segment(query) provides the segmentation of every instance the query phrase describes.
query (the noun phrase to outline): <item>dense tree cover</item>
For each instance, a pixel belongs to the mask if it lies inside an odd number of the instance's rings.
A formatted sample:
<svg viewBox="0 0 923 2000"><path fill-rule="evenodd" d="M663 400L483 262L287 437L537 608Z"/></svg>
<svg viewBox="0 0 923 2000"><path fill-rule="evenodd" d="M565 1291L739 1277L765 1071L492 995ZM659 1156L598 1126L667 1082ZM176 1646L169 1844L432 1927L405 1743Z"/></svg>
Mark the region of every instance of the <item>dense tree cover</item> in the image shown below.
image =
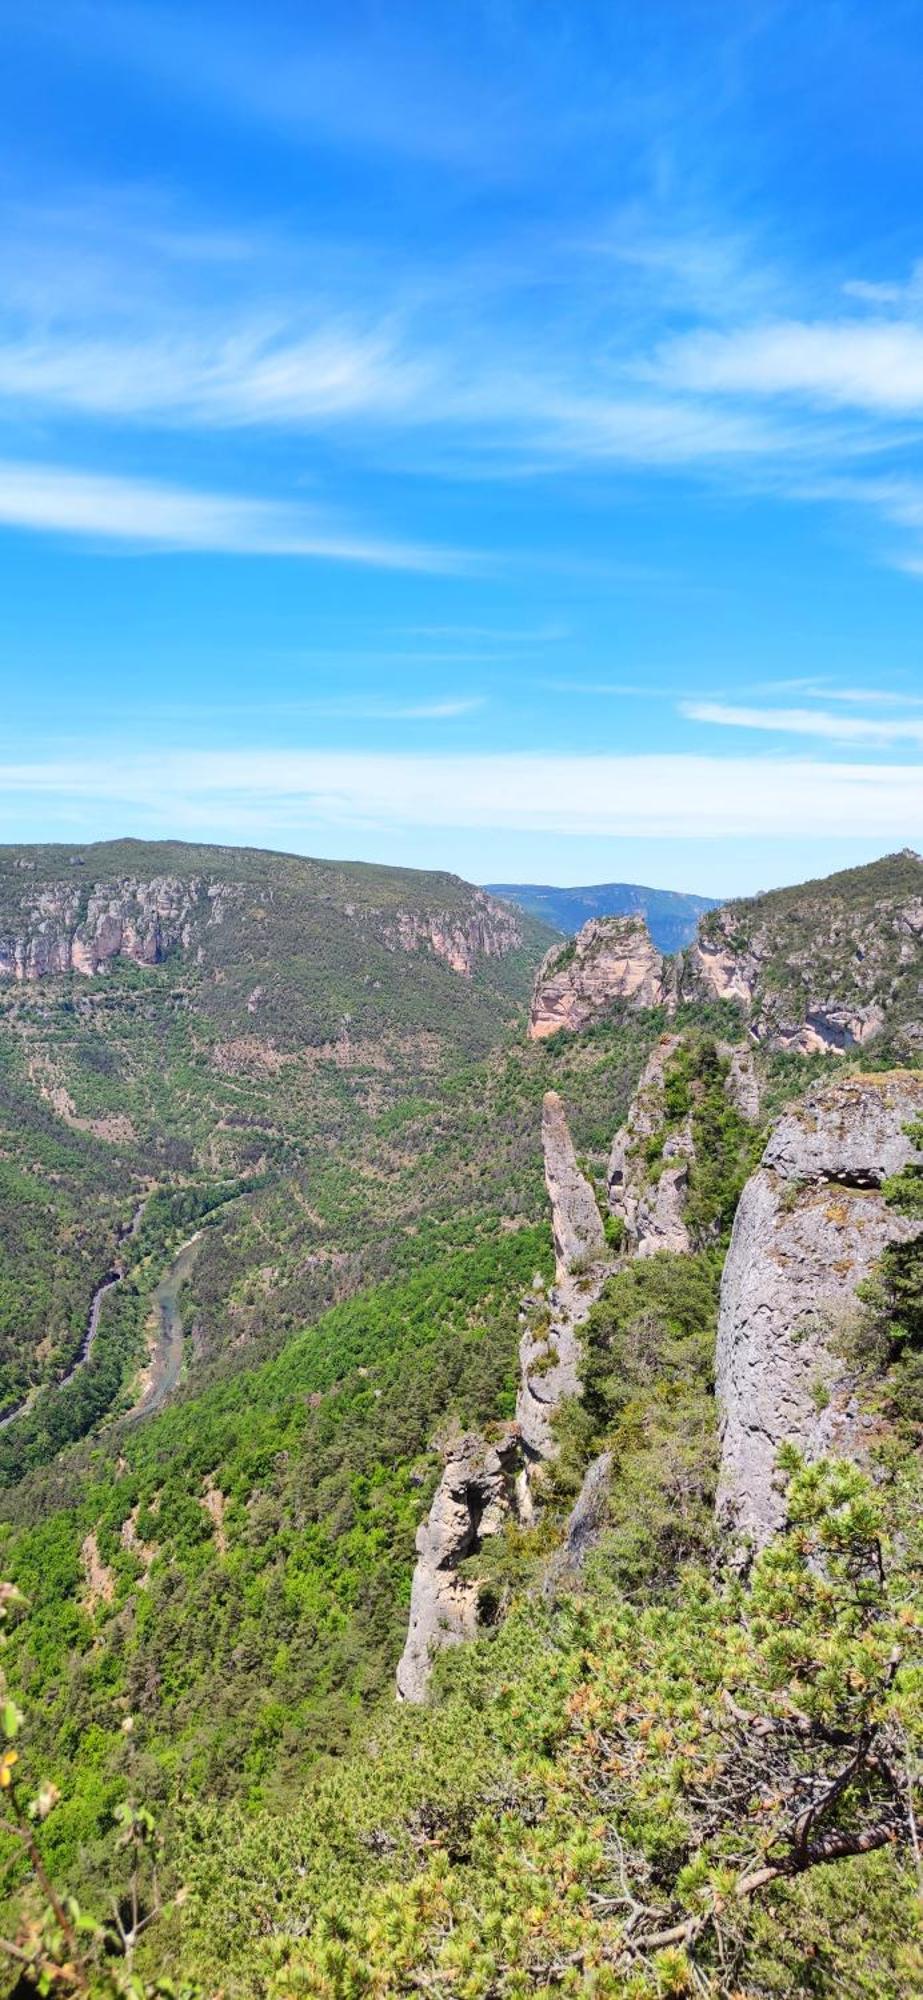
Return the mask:
<svg viewBox="0 0 923 2000"><path fill-rule="evenodd" d="M391 1679L405 1624L414 1531L439 1471L438 1439L448 1425L482 1424L513 1409L518 1299L535 1271L550 1268L546 1231L512 1231L335 1308L268 1365L225 1381L143 1425L123 1429L113 1448L22 1485L16 1497L20 1522L0 1560L31 1603L30 1618L10 1644L37 1747L64 1796L51 1830L54 1859L72 1865L82 1844L85 1869L122 1784L124 1715L137 1719L133 1744L149 1802L157 1806L188 1788L216 1797L240 1792L251 1802L285 1796L317 1757L340 1754L365 1706Z"/></svg>
<svg viewBox="0 0 923 2000"><path fill-rule="evenodd" d="M668 1163L664 1150L666 1140L688 1121L692 1142L688 1187L684 1207L684 1218L692 1241L698 1248L727 1239L740 1192L758 1157L762 1144L760 1130L743 1118L728 1099L726 1085L730 1064L714 1036L697 1027L686 1032L665 1067L663 1082L665 1124L645 1142L645 1153L651 1179L655 1180Z"/></svg>
<svg viewBox="0 0 923 2000"><path fill-rule="evenodd" d="M24 1698L23 1759L61 1794L40 1830L43 1864L57 1883L75 1866L90 1906L125 1872L111 1846L123 1800L160 1820L159 1901L142 1866L141 1913L158 1914L133 1952L140 1979L171 1973L212 1994L352 2000L407 1991L449 1996L608 1995L858 1995L893 2000L923 1979L923 1928L912 1846L923 1732L923 1563L918 1456L890 1442L875 1485L850 1466L789 1463L789 1529L757 1563L747 1584L713 1569L710 1523L715 1433L709 1383L718 1259L662 1255L627 1266L610 1281L587 1326L587 1407L564 1413L561 1461L537 1525L485 1550L506 1583L507 1615L476 1644L443 1655L424 1711L397 1710L390 1696L348 1709L340 1698L377 1577L399 1599L413 1525L436 1470L412 1450L427 1410L405 1405L440 1370L433 1402L468 1421L505 1405L494 1345L496 1252L479 1251L467 1269L453 1258L429 1295L421 1278L350 1302L249 1380L243 1409L230 1381L139 1434L115 1493L104 1480L53 1521L13 1536L6 1552L31 1608L7 1648L8 1680ZM605 1441L614 1455L608 1519L585 1573L570 1579L550 1562L581 1463ZM117 1575L114 1598L91 1618L96 1643L88 1659L79 1539L93 1519L99 1555ZM326 1739L304 1690L304 1623L333 1651ZM109 1992L113 1945L89 1927L85 1949L92 1991ZM535 1236L501 1238L508 1280L521 1284L535 1257ZM137 1607L138 1544L157 1541L150 1614ZM225 1550L216 1549L215 1517L201 1506L220 1449ZM194 1682L206 1687L221 1761L210 1762ZM348 1493L353 1515L333 1522L326 1561L315 1530ZM27 1944L42 1910L41 1884L20 1902ZM121 1669L124 1653L163 1676L157 1689ZM163 1646L145 1655L148 1625L167 1619ZM22 1880L29 1862L12 1843L8 1863ZM403 1548L388 1554L393 1522L403 1516ZM120 1524L129 1517L138 1536L129 1559ZM393 1668L398 1619L384 1649ZM454 1329L445 1347L431 1321Z"/></svg>
<svg viewBox="0 0 923 2000"><path fill-rule="evenodd" d="M143 1196L138 1232L118 1245L126 1276L106 1299L92 1359L65 1391L45 1391L0 1440L0 1471L17 1482L2 1498L0 1566L25 1599L4 1651L8 1683L22 1709L0 1758L0 1826L7 1800L7 1923L52 1989L132 1993L168 1974L231 2000L348 2000L404 1992L504 2000L551 1993L813 1995L889 2000L923 1980L911 1813L920 1811L920 1616L918 1282L887 1260L863 1325L862 1365L886 1372L869 1396L881 1420L874 1488L847 1468L789 1465L790 1527L745 1583L721 1574L711 1526L716 1457L712 1372L721 1248L760 1136L728 1107L719 1046L743 1032L733 1008L683 1008L659 1145L689 1119L695 1144L689 1211L697 1251L625 1264L609 1282L585 1325L584 1400L565 1408L537 1522L490 1541L470 1562L494 1621L478 1643L441 1660L424 1713L396 1712L391 1679L404 1634L416 1528L430 1501L450 1428L505 1420L513 1413L519 1297L551 1263L538 1140L542 1091L560 1090L582 1164L596 1181L664 1013L616 1013L588 1033L523 1047L513 1033L515 982L469 988L432 962L386 953L373 914L393 911L398 885L370 884L353 930L305 914L302 878L269 882L254 863L240 938L219 938L204 983L178 964L15 995L0 1026L12 1116L0 1129L0 1166L11 1168L11 1285L31 1261L43 1286L60 1248L87 1237L72 1295L84 1303ZM188 1366L172 1407L142 1424L126 1414L158 1284L184 1236L201 1226L198 1259L181 1296ZM613 1464L606 1523L585 1572L570 1576L557 1560L564 1523L589 1460L606 1449ZM772 1110L824 1066L823 1058L759 1057ZM345 878L312 889L335 903L357 894ZM900 1205L919 1201L914 1172L888 1192ZM104 1921L69 1917L71 1890Z"/></svg>

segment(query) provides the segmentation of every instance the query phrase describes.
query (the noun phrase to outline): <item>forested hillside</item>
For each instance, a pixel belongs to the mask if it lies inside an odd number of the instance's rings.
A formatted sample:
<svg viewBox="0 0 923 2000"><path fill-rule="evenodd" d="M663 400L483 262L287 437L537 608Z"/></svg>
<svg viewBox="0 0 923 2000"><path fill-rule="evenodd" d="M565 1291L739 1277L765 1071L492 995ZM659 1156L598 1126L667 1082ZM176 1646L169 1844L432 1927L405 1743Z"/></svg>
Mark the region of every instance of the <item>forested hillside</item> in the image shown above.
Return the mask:
<svg viewBox="0 0 923 2000"><path fill-rule="evenodd" d="M379 871L337 871L329 930L304 887L314 863L186 850L130 857L122 849L99 860L121 945L89 974L73 964L73 939L113 942L89 897L67 919L71 963L3 983L10 1296L14 1319L20 1268L73 1268L70 1333L38 1352L51 1309L39 1293L8 1363L44 1385L0 1435L6 1753L0 1762L10 1986L31 1966L53 1991L183 1993L246 2000L398 1994L481 1995L902 1995L923 1982L923 1937L915 1845L921 1773L920 1168L907 1124L923 1086L882 1037L850 1052L757 1047L741 1006L673 993L667 1008L617 1000L595 1025L529 1042L525 1000L547 936L529 931L515 945L462 884ZM784 1526L763 1548L735 1544L714 1508L738 1411L724 1399L743 1259L765 1259L761 1355L785 1351L803 1388L777 1471ZM416 1553L460 1437L516 1459L499 1521L471 1514L448 1570L477 1606L475 1638L439 1652L422 1705L394 1703ZM153 946L146 883L184 884L186 937ZM94 1283L114 1265L93 1344L69 1384L55 1386ZM549 1444L537 1458L516 1419L525 1384L549 1401ZM557 1394L565 1299L579 1346L579 1393ZM279 969L270 1020L232 1013ZM567 1201L593 1215L592 1247L567 1240ZM300 922L319 944L310 965L294 948ZM207 888L234 891L217 926Z"/></svg>
<svg viewBox="0 0 923 2000"><path fill-rule="evenodd" d="M16 847L0 855L0 1414L68 1374L81 1350L94 1286L118 1262L128 1279L104 1298L92 1358L69 1386L38 1397L1 1443L0 1477L82 1433L125 1393L147 1348L150 1294L167 1256L205 1215L212 1217L195 1264L202 1302L189 1360L257 1336L272 1340L353 1287L367 1253L378 1271L388 1266L373 1189L400 1175L400 1147L390 1135L389 1115L400 1106L396 1123L509 1034L545 940L539 927L513 919L455 877L313 862L257 852L123 841L80 850ZM391 1237L409 1222L397 1191L386 1206Z"/></svg>

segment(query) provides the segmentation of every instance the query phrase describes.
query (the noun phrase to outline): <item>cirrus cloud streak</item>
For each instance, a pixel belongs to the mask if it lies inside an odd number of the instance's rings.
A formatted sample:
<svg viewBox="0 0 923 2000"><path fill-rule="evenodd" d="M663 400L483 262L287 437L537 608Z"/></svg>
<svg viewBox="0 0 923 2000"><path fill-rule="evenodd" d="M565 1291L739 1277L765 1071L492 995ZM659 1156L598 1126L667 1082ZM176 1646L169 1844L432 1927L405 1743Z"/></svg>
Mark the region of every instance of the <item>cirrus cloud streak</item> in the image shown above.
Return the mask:
<svg viewBox="0 0 923 2000"><path fill-rule="evenodd" d="M465 559L455 553L361 536L314 511L261 500L191 490L149 481L85 472L57 465L0 460L0 523L15 528L127 545L183 551L320 558L394 569L443 571L461 568Z"/></svg>

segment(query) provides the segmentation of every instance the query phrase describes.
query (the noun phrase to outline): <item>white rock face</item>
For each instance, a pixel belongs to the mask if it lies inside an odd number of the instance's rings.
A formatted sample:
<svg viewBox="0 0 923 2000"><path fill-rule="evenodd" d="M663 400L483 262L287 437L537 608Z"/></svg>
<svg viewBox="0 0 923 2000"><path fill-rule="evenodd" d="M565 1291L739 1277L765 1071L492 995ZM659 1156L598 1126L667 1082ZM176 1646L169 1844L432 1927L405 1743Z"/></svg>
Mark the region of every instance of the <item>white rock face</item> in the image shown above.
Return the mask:
<svg viewBox="0 0 923 2000"><path fill-rule="evenodd" d="M799 1108L784 1115L771 1135L760 1167L747 1184L738 1209L722 1281L716 1363L721 1455L717 1511L724 1528L760 1548L784 1523L784 1499L777 1483L776 1462L779 1445L790 1440L811 1460L828 1452L860 1457L867 1435L842 1361L835 1352L836 1337L855 1304L856 1287L870 1272L887 1244L914 1236L917 1226L887 1206L880 1192L882 1181L914 1156L904 1125L923 1114L923 1076L899 1073L845 1078L809 1096Z"/></svg>

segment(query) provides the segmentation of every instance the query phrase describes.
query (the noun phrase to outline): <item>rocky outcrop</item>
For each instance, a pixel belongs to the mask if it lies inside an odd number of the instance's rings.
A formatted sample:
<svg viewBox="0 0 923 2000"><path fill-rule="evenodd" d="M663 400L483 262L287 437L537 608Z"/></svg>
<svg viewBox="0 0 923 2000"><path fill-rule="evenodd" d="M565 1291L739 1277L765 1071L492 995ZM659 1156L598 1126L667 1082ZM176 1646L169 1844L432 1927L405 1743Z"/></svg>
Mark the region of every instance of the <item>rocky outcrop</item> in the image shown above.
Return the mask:
<svg viewBox="0 0 923 2000"><path fill-rule="evenodd" d="M604 1229L594 1191L579 1168L562 1101L557 1092L549 1091L544 1095L542 1111L542 1139L546 1185L551 1206L553 1235L558 1279L563 1282L576 1262L605 1254Z"/></svg>
<svg viewBox="0 0 923 2000"><path fill-rule="evenodd" d="M428 949L463 977L471 978L480 960L503 957L522 946L523 936L518 916L510 906L496 901L480 890L471 890L471 911L446 910L431 913L400 911L385 932L385 941L391 948L411 952Z"/></svg>
<svg viewBox="0 0 923 2000"><path fill-rule="evenodd" d="M730 1064L725 1088L728 1101L741 1117L753 1124L759 1123L762 1095L759 1075L752 1050L744 1047L733 1048L730 1054Z"/></svg>
<svg viewBox="0 0 923 2000"><path fill-rule="evenodd" d="M93 977L119 959L155 966L176 950L199 958L210 934L235 910L245 916L255 900L253 883L202 874L165 874L147 879L129 874L91 882L78 875L6 889L0 929L0 977L29 982L70 973ZM361 911L347 900L338 905L342 915L364 926L369 922L387 948L409 952L430 951L463 977L470 978L482 960L503 958L524 944L520 913L473 888L467 902L436 910ZM263 990L256 985L247 1002L249 1012L256 1012ZM268 903L276 899L272 884L259 890Z"/></svg>
<svg viewBox="0 0 923 2000"><path fill-rule="evenodd" d="M521 1309L520 1381L515 1424L492 1446L471 1433L451 1448L427 1519L418 1528L408 1636L396 1677L400 1698L417 1703L424 1698L435 1650L473 1635L477 1628L479 1592L477 1580L459 1574L459 1564L480 1550L485 1537L498 1533L511 1516L528 1523L534 1515L533 1480L536 1469L554 1452L553 1417L565 1399L579 1393L579 1330L612 1267L605 1259L605 1234L593 1190L579 1168L561 1099L550 1091L543 1103L542 1135L556 1259L556 1282L547 1294L540 1278Z"/></svg>
<svg viewBox="0 0 923 2000"><path fill-rule="evenodd" d="M691 1170L696 1154L692 1113L702 1085L693 1077L689 1082L687 1100L692 1106L684 1116L672 1116L666 1092L670 1069L688 1039L681 1034L663 1035L647 1061L625 1121L613 1141L607 1172L609 1211L623 1223L625 1247L629 1254L644 1258L663 1250L684 1255L693 1247L686 1219ZM716 1044L716 1053L724 1072L724 1093L729 1104L750 1124L758 1121L760 1105L759 1080L752 1050Z"/></svg>
<svg viewBox="0 0 923 2000"><path fill-rule="evenodd" d="M578 1031L604 1018L619 1004L641 1009L660 1005L669 998L670 982L664 960L651 941L645 922L639 918L594 918L566 946L553 948L546 956L537 975L528 1030L532 1040L544 1039L562 1029Z"/></svg>
<svg viewBox="0 0 923 2000"><path fill-rule="evenodd" d="M722 1281L715 1373L721 1444L718 1514L724 1529L758 1549L784 1522L784 1502L775 1471L779 1446L791 1440L810 1460L829 1452L860 1457L868 1434L837 1341L855 1307L857 1285L867 1277L887 1244L914 1235L917 1227L884 1203L881 1182L914 1155L904 1126L923 1114L923 1075L897 1073L848 1077L811 1095L780 1119L739 1204Z"/></svg>
<svg viewBox="0 0 923 2000"><path fill-rule="evenodd" d="M892 1021L914 1042L923 959L923 860L909 849L879 862L820 881L725 905L702 918L697 939L684 955L678 970L679 992L686 1000L733 1001L746 1013L753 1039L769 1047L805 1053L844 1053L864 1046Z"/></svg>
<svg viewBox="0 0 923 2000"><path fill-rule="evenodd" d="M579 1494L568 1520L563 1541L548 1563L543 1588L545 1598L553 1598L559 1585L575 1576L581 1569L587 1555L593 1550L605 1525L613 1462L611 1452L605 1451L591 1462L584 1477Z"/></svg>
<svg viewBox="0 0 923 2000"><path fill-rule="evenodd" d="M622 1221L630 1253L644 1257L663 1249L683 1253L692 1247L683 1216L689 1177L689 1164L695 1153L689 1119L664 1141L662 1160L657 1176L653 1178L646 1156L646 1144L664 1125L664 1077L671 1060L682 1045L682 1036L664 1036L654 1049L643 1072L625 1122L615 1137L606 1174L610 1211Z"/></svg>
<svg viewBox="0 0 923 2000"><path fill-rule="evenodd" d="M52 883L23 896L15 929L8 924L0 938L0 976L27 983L66 972L92 976L120 957L145 965L157 965L174 949L190 950L201 927L221 922L234 885L164 875L147 881L129 877L87 886L77 882Z"/></svg>
<svg viewBox="0 0 923 2000"><path fill-rule="evenodd" d="M551 1205L556 1264L555 1284L549 1296L524 1301L520 1347L520 1383L515 1414L527 1460L544 1460L553 1452L553 1418L564 1400L579 1394L580 1328L608 1273L605 1234L595 1195L579 1168L561 1100L555 1092L547 1092L543 1104L542 1130L546 1184Z"/></svg>
<svg viewBox="0 0 923 2000"><path fill-rule="evenodd" d="M462 1437L450 1449L430 1512L418 1529L416 1539L417 1560L413 1578L408 1635L397 1671L397 1690L401 1699L416 1703L424 1699L435 1650L473 1636L477 1628L479 1587L476 1580L460 1575L459 1565L479 1550L484 1539L501 1531L515 1505L515 1479L519 1461L518 1439L512 1430L499 1444L489 1446L473 1433Z"/></svg>

